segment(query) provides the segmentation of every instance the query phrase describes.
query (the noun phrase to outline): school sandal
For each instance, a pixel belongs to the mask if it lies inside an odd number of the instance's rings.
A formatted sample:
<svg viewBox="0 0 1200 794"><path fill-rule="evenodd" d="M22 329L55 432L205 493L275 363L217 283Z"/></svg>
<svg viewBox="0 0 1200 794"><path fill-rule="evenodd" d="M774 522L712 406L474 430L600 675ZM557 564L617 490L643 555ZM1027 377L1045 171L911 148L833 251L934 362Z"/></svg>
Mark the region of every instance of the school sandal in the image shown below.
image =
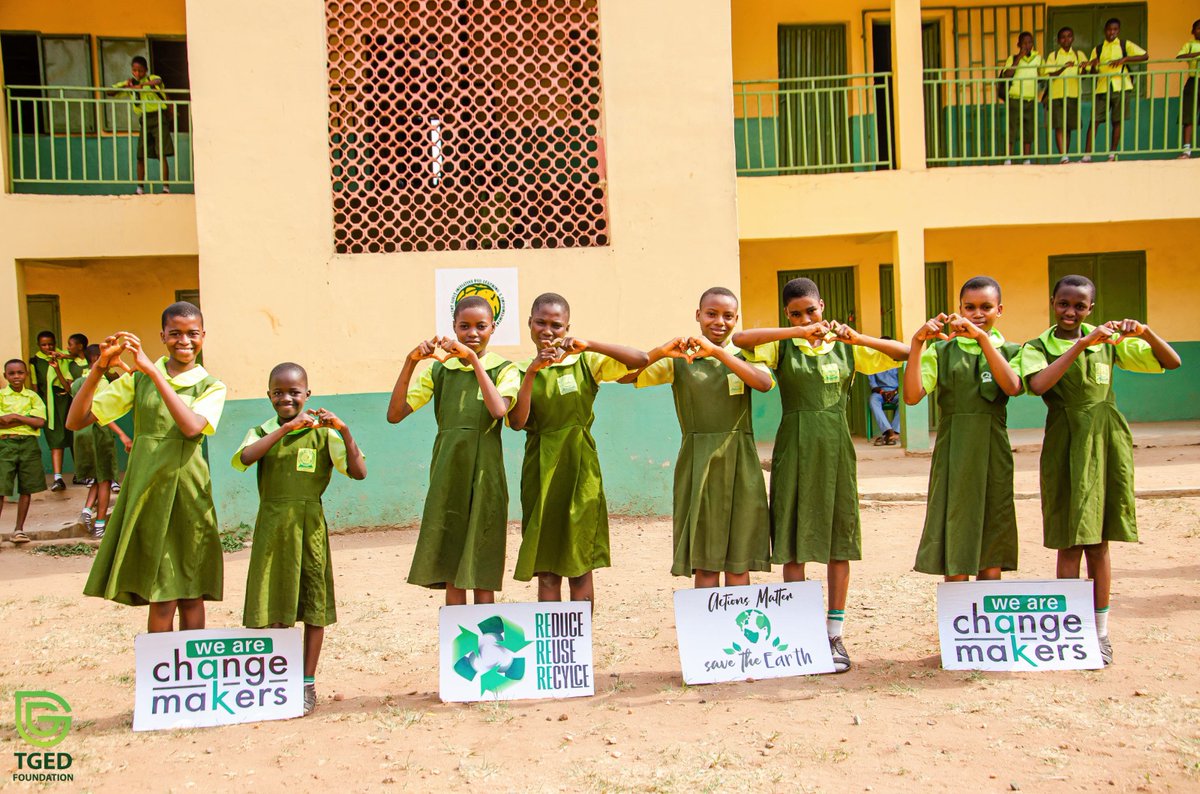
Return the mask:
<svg viewBox="0 0 1200 794"><path fill-rule="evenodd" d="M30 538L22 530L17 530L11 536L11 542L17 545L24 544L30 542Z"/></svg>
<svg viewBox="0 0 1200 794"><path fill-rule="evenodd" d="M884 433L877 437L873 442L874 446L885 446L888 442L888 437L886 433Z"/></svg>
<svg viewBox="0 0 1200 794"><path fill-rule="evenodd" d="M851 669L852 665L841 636L829 637L830 648L833 660L835 674L839 674L844 673Z"/></svg>
<svg viewBox="0 0 1200 794"><path fill-rule="evenodd" d="M1099 637L1099 642L1102 660L1105 667L1109 666L1113 664L1113 650L1111 642L1108 636Z"/></svg>
<svg viewBox="0 0 1200 794"><path fill-rule="evenodd" d="M304 716L308 716L315 708L317 699L315 684L305 684L303 696L304 712Z"/></svg>

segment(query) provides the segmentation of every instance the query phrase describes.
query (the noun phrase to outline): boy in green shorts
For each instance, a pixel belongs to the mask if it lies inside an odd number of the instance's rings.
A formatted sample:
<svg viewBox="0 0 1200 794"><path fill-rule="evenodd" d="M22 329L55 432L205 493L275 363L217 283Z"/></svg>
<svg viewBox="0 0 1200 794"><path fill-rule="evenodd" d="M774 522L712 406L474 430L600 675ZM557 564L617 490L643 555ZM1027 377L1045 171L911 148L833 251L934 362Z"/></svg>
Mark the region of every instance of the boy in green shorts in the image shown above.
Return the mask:
<svg viewBox="0 0 1200 794"><path fill-rule="evenodd" d="M1194 126L1197 119L1197 108L1200 103L1200 80L1196 79L1200 76L1200 18L1193 22L1191 31L1193 39L1186 42L1177 55L1177 59L1190 61L1188 68L1188 77L1182 88L1181 97L1182 151L1179 159L1189 159L1191 156Z"/></svg>
<svg viewBox="0 0 1200 794"><path fill-rule="evenodd" d="M1147 61L1148 57L1147 51L1133 42L1119 39L1120 21L1113 17L1105 23L1104 34L1106 40L1093 49L1089 66L1093 73L1098 75L1094 91L1094 123L1089 127L1085 149L1088 153L1082 158L1081 162L1092 162L1094 130L1108 121L1111 131L1111 142L1108 161L1115 161L1122 140L1121 133L1123 120L1129 116L1136 97L1127 64Z"/></svg>
<svg viewBox="0 0 1200 794"><path fill-rule="evenodd" d="M1019 34L1017 43L1018 51L1008 59L1006 67L1001 73L1001 78L1008 80L1006 102L1008 151L1010 155L1018 143L1025 158L1024 164L1029 164L1032 145L1036 138L1036 111L1038 88L1038 77L1042 61L1040 54L1033 50L1033 34L1026 31ZM1011 158L1005 161L1006 166L1012 163Z"/></svg>
<svg viewBox="0 0 1200 794"><path fill-rule="evenodd" d="M45 491L46 485L38 439L41 429L46 423L46 406L34 391L26 388L28 370L24 362L17 358L5 363L4 376L8 385L0 391L0 511L2 511L5 497L15 492L19 495L15 529L11 538L14 543L21 544L30 540L23 530L33 493Z"/></svg>
<svg viewBox="0 0 1200 794"><path fill-rule="evenodd" d="M167 158L175 155L172 133L173 110L162 90L165 84L160 76L149 73L147 60L141 56L134 56L131 62L131 78L114 84L111 88L123 90L107 92L108 96L117 96L133 99L133 113L138 117L140 138L137 144L137 185L134 192L139 195L144 194L145 162L147 157L159 160L163 184L162 193L170 193Z"/></svg>
<svg viewBox="0 0 1200 794"><path fill-rule="evenodd" d="M1050 77L1048 91L1048 103L1055 140L1061 156L1060 163L1065 164L1070 162L1068 154L1071 132L1079 128L1079 108L1080 82L1078 78L1081 67L1087 68L1088 58L1083 52L1074 48L1074 34L1071 27L1062 27L1057 34L1058 49L1045 58L1042 74Z"/></svg>

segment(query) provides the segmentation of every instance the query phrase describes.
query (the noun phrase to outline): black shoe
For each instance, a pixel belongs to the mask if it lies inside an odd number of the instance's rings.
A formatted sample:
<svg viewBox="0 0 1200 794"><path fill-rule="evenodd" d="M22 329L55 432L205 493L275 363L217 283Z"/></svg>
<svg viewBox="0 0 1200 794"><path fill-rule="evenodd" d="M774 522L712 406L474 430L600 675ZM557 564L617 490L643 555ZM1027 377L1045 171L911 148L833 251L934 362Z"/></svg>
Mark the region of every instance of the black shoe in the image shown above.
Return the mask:
<svg viewBox="0 0 1200 794"><path fill-rule="evenodd" d="M60 492L66 489L66 485L65 481L60 478L55 478L54 482L49 490L53 492Z"/></svg>
<svg viewBox="0 0 1200 794"><path fill-rule="evenodd" d="M841 636L829 638L830 647L836 674L847 672L851 668L852 664L844 645Z"/></svg>

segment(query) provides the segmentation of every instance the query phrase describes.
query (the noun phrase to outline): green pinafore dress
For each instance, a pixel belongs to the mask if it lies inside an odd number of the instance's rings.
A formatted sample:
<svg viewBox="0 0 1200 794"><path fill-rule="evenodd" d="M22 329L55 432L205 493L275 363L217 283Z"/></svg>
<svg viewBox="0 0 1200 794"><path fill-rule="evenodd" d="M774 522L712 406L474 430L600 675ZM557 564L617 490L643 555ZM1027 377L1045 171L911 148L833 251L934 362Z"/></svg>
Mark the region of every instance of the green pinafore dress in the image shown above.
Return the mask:
<svg viewBox="0 0 1200 794"><path fill-rule="evenodd" d="M522 530L523 535L514 578L528 582L536 573L551 573L574 578L611 564L607 508L596 444L589 430L594 420L593 405L600 386L581 355L571 363L538 370L533 386L521 480Z"/></svg>
<svg viewBox="0 0 1200 794"><path fill-rule="evenodd" d="M243 619L244 627L259 628L275 624L293 625L296 621L315 626L327 626L336 622L333 570L322 496L330 481L334 466L329 449L329 428L320 427L286 434L256 463L260 504L255 525L247 582ZM269 432L260 427L254 430L260 439Z"/></svg>
<svg viewBox="0 0 1200 794"><path fill-rule="evenodd" d="M776 371L783 411L772 456L770 491L773 563L861 560L861 525L858 500L856 457L846 418L846 408L855 368L852 348L838 341L827 354L816 356L803 353L791 338L779 342L779 361Z"/></svg>
<svg viewBox="0 0 1200 794"><path fill-rule="evenodd" d="M1061 549L1110 541L1138 541L1132 437L1128 423L1117 408L1112 383L1117 348L1107 343L1087 348L1043 398L1048 410L1040 462L1040 478L1044 541L1046 548ZM1048 365L1058 359L1039 338L1026 344L1042 352Z"/></svg>
<svg viewBox="0 0 1200 794"><path fill-rule="evenodd" d="M99 482L116 481L118 474L118 465L114 435L108 426L93 423L73 433L73 444L72 449L75 475L82 479L94 479ZM78 393L85 379L81 376L72 385L72 396Z"/></svg>
<svg viewBox="0 0 1200 794"><path fill-rule="evenodd" d="M1014 463L1006 426L1008 397L995 381L985 356L964 351L956 340L935 342L938 367L936 394L940 415L931 465L926 518L914 568L918 572L948 576L977 574L980 570L993 567L1015 571L1018 559L1018 542L1013 489ZM999 349L1005 360L1012 361L1021 347L1006 342Z"/></svg>
<svg viewBox="0 0 1200 794"><path fill-rule="evenodd" d="M494 419L486 407L474 369L453 370L438 362L432 365L435 414L438 426L430 469L430 481L417 543L408 579L411 584L443 589L448 583L462 589L501 590L503 581L508 507L508 495L501 440L502 421ZM504 370L514 364L506 361L486 371L495 384Z"/></svg>
<svg viewBox="0 0 1200 794"><path fill-rule="evenodd" d="M120 498L112 512L83 593L134 606L183 599L221 600L223 593L223 560L211 490L211 476L203 452L202 437L191 439L184 437L150 378L139 371L133 375L135 387L133 405L134 441ZM196 400L217 380L209 375L194 385L175 390L182 398Z"/></svg>
<svg viewBox="0 0 1200 794"><path fill-rule="evenodd" d="M724 364L714 358L701 358L689 364L685 359L672 359L673 375L672 390L682 438L674 479L674 554L671 574L690 577L696 570L735 573L770 570L769 515L764 477L753 437L750 388Z"/></svg>
<svg viewBox="0 0 1200 794"><path fill-rule="evenodd" d="M47 421L41 432L49 449L66 449L72 446L72 434L66 427L66 418L69 410L71 398L70 392L60 388L58 378L50 367L48 360L36 355L29 361L36 379L35 391L47 406ZM71 378L70 360L65 359L59 364L66 377Z"/></svg>

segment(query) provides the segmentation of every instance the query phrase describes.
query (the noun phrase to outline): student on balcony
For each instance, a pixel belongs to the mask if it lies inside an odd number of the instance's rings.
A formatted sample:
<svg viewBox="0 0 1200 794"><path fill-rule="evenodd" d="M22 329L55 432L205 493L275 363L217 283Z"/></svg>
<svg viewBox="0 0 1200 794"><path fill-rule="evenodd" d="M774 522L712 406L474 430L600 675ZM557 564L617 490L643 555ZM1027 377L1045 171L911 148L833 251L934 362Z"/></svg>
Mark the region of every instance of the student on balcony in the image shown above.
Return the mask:
<svg viewBox="0 0 1200 794"><path fill-rule="evenodd" d="M175 155L172 132L173 108L167 102L162 77L148 73L148 61L143 56L134 56L131 62L132 77L111 87L122 90L106 92L108 96L116 96L133 99L133 113L138 117L140 136L137 145L137 185L135 191L139 196L144 193L146 158L150 157L159 160L163 184L162 193L169 193L169 171L166 158Z"/></svg>
<svg viewBox="0 0 1200 794"><path fill-rule="evenodd" d="M1198 92L1197 77L1200 76L1200 18L1193 22L1191 32L1193 38L1185 43L1177 55L1177 59L1188 61L1188 77L1182 88L1181 116L1182 134L1182 152L1179 159L1190 159L1192 152L1193 131L1197 120Z"/></svg>
<svg viewBox="0 0 1200 794"><path fill-rule="evenodd" d="M1094 92L1094 124L1089 128L1085 150L1089 153L1082 158L1081 162L1091 162L1093 149L1094 131L1108 120L1111 131L1111 143L1107 160L1115 161L1121 145L1123 120L1129 117L1136 95L1127 64L1147 61L1149 56L1146 51L1134 42L1119 39L1120 21L1113 17L1105 23L1104 32L1105 40L1092 51L1089 67L1097 76Z"/></svg>
<svg viewBox="0 0 1200 794"><path fill-rule="evenodd" d="M1034 42L1032 32L1020 32L1017 42L1018 51L1009 58L1005 68L1001 73L1001 78L1008 81L1006 88L1007 146L1008 159L1004 163L1009 166L1012 162L1011 156L1018 142L1024 157L1024 164L1029 164L1032 145L1036 135L1036 110L1038 90L1038 78L1042 60L1040 54L1033 50Z"/></svg>
<svg viewBox="0 0 1200 794"><path fill-rule="evenodd" d="M1080 67L1086 68L1089 59L1083 52L1074 48L1074 33L1071 27L1062 27L1057 34L1058 49L1045 58L1042 74L1049 76L1048 99L1051 124L1062 164L1070 163L1069 154L1071 132L1079 128Z"/></svg>

